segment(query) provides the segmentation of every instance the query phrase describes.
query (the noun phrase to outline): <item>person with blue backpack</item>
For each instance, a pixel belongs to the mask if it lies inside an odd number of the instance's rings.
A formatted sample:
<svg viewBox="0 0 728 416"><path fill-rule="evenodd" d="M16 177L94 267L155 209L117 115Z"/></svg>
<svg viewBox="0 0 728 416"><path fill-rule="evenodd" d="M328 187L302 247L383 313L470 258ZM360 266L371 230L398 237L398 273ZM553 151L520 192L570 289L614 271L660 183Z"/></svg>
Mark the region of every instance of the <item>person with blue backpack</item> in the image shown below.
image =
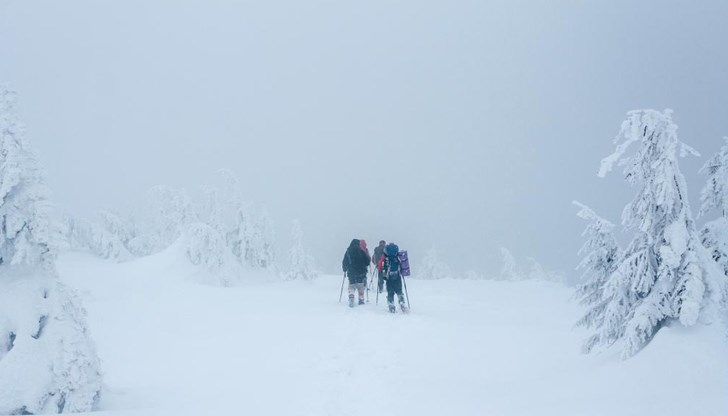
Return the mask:
<svg viewBox="0 0 728 416"><path fill-rule="evenodd" d="M401 312L408 313L408 308L405 303L405 297L403 291L403 277L402 262L400 258L400 254L399 247L393 243L388 243L384 249L384 254L377 267L381 271L386 282L388 307L390 313L396 313L396 308L394 302L394 296L397 295Z"/></svg>

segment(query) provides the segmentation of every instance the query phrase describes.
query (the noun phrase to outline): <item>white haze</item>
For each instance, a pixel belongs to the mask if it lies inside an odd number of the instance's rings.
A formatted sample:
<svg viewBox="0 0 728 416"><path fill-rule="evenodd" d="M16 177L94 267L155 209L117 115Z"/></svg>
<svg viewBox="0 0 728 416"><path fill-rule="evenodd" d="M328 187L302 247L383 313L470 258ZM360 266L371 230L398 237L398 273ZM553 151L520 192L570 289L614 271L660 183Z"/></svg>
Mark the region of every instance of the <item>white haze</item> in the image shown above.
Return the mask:
<svg viewBox="0 0 728 416"><path fill-rule="evenodd" d="M216 181L214 171L227 166L239 175L246 199L266 207L277 223L278 241L285 247L292 218L300 218L307 241L322 268L333 271L351 237L396 240L415 258L433 244L452 269L495 273L500 266L498 246L510 247L517 256L533 256L549 268L573 273L583 225L570 201L577 198L616 223L632 192L617 172L604 180L596 177L600 159L613 151L612 141L627 110L639 108L674 108L681 139L703 152L703 158L683 161L695 213L702 179L696 172L701 163L719 148L728 130L728 1L644 1L640 2L406 1L393 2L289 1L247 2L228 1L127 1L121 2L0 0L0 81L13 83L20 95L20 109L30 141L39 149L58 203L84 216L106 207L124 211L139 203L148 187L161 183L194 191Z"/></svg>

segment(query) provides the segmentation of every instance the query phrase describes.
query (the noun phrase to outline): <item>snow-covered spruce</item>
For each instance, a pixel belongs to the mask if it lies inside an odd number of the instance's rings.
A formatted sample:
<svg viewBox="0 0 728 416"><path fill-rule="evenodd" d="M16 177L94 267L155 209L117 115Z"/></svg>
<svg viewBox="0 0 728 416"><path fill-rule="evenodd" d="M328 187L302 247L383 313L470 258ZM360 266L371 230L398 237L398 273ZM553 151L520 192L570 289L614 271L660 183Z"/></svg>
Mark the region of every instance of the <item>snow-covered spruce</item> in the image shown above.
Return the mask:
<svg viewBox="0 0 728 416"><path fill-rule="evenodd" d="M79 412L92 410L100 395L101 381L98 359L87 329L85 312L78 298L58 280L55 268L55 248L52 243L51 208L42 170L35 155L23 137L23 130L14 113L15 93L0 86L0 202L0 320L0 414L21 414Z"/></svg>
<svg viewBox="0 0 728 416"><path fill-rule="evenodd" d="M689 205L685 179L679 169L677 155L698 154L695 150L678 140L677 126L672 122L672 111L639 110L629 112L615 141L617 145L616 151L602 161L599 176L604 176L618 163L625 166L624 173L627 181L638 188L637 196L624 208L622 219L623 225L636 233L613 272L605 283L603 297L610 300L605 308L600 340L608 343L621 339L623 357L632 356L645 346L662 327L676 321L688 326L696 324L701 316L709 317L710 313L702 313L715 306L723 292L718 281L712 273L709 258L699 239ZM632 145L637 147L632 155L625 155Z"/></svg>
<svg viewBox="0 0 728 416"><path fill-rule="evenodd" d="M309 280L316 278L318 274L315 269L314 261L312 256L308 254L303 245L303 233L299 220L294 220L292 225L291 236L293 241L293 245L289 253L289 268L285 276L287 280L294 280L298 279Z"/></svg>
<svg viewBox="0 0 728 416"><path fill-rule="evenodd" d="M599 216L590 208L578 202L573 202L579 209L577 216L590 222L582 234L587 238L578 255L584 256L577 269L582 271L582 281L575 292L581 304L587 308L585 315L577 322L577 326L583 326L594 331L584 343L583 348L584 352L588 353L597 345L611 345L616 340L609 337L615 334L604 330L604 318L607 306L613 299L604 297L604 287L608 279L615 271L622 252L614 235L614 225L610 222Z"/></svg>
<svg viewBox="0 0 728 416"><path fill-rule="evenodd" d="M224 254L226 250L224 238L219 231L207 224L201 223L192 223L186 231L187 243L186 251L191 263L195 265L200 265L212 273L217 273L222 269L225 262Z"/></svg>
<svg viewBox="0 0 728 416"><path fill-rule="evenodd" d="M201 274L197 276L198 282L208 284L223 286L232 286L238 283L242 273L241 266L226 245L224 235L216 228L204 223L197 222L189 225L180 238L181 243L190 263L201 268Z"/></svg>
<svg viewBox="0 0 728 416"><path fill-rule="evenodd" d="M708 160L700 170L700 173L707 175L707 182L701 192L701 207L699 212L699 216L703 216L716 209L723 218L728 217L728 137L724 137L725 144L721 148L718 153Z"/></svg>
<svg viewBox="0 0 728 416"><path fill-rule="evenodd" d="M241 204L236 213L233 229L228 234L227 242L233 253L238 259L240 263L249 267L256 269L268 269L273 267L275 263L275 255L273 239L274 231L272 222L268 216L264 211L256 215L252 212L250 208Z"/></svg>
<svg viewBox="0 0 728 416"><path fill-rule="evenodd" d="M703 216L715 210L720 214L718 218L705 224L700 234L702 243L709 251L713 259L718 263L724 274L728 277L728 137L725 137L726 142L717 154L707 161L699 172L708 176L707 181L701 193L701 207L699 215Z"/></svg>
<svg viewBox="0 0 728 416"><path fill-rule="evenodd" d="M500 250L503 263L500 271L499 280L513 281L524 280L526 275L521 271L511 251L504 247L501 247Z"/></svg>

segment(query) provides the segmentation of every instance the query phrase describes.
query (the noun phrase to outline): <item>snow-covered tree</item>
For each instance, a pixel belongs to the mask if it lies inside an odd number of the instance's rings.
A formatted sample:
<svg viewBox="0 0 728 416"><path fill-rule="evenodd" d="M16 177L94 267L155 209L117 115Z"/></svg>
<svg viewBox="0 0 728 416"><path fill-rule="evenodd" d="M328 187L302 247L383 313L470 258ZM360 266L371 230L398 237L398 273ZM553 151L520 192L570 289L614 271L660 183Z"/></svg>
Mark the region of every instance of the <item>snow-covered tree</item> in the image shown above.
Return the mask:
<svg viewBox="0 0 728 416"><path fill-rule="evenodd" d="M701 230L700 235L701 242L709 252L710 256L717 264L724 276L728 276L728 218L721 217L705 224Z"/></svg>
<svg viewBox="0 0 728 416"><path fill-rule="evenodd" d="M90 252L95 254L100 257L107 259L111 259L122 262L130 259L133 257L126 247L124 243L119 236L110 231L101 225L94 223L86 222L84 223L77 223L77 231L82 233L84 240L79 236L77 240L84 241L87 248Z"/></svg>
<svg viewBox="0 0 728 416"><path fill-rule="evenodd" d="M500 249L503 263L497 280L510 281L536 280L541 281L545 281L557 283L564 283L565 281L563 274L553 271L546 270L538 261L530 257L526 258L528 265L527 269L519 265L511 251L502 246Z"/></svg>
<svg viewBox="0 0 728 416"><path fill-rule="evenodd" d="M469 270L463 273L463 279L470 280L479 280L483 278L475 271L473 270Z"/></svg>
<svg viewBox="0 0 728 416"><path fill-rule="evenodd" d="M576 269L582 270L582 281L577 288L576 295L580 300L580 304L586 307L588 311L576 324L593 330L593 334L586 340L583 347L584 351L588 353L597 345L607 345L613 342L609 337L611 335L609 331L602 333L606 309L612 299L605 297L604 292L606 282L615 271L622 252L614 235L614 224L596 214L592 209L574 200L574 205L579 206L578 217L590 221L582 235L586 237L586 241L580 250L579 255L584 257Z"/></svg>
<svg viewBox="0 0 728 416"><path fill-rule="evenodd" d="M197 219L193 206L188 196L184 191L164 186L155 186L148 191L146 197L146 208L140 225L141 229L134 233L137 235L128 242L128 248L134 255L141 256L153 254L165 249L178 240L184 230Z"/></svg>
<svg viewBox="0 0 728 416"><path fill-rule="evenodd" d="M435 279L450 278L454 276L449 266L439 258L438 254L435 248L431 248L426 252L421 265L416 276L417 277L423 279Z"/></svg>
<svg viewBox="0 0 728 416"><path fill-rule="evenodd" d="M124 219L122 216L114 212L106 210L101 210L98 214L101 220L101 226L108 232L113 235L124 245L128 244L128 242L135 234L132 222Z"/></svg>
<svg viewBox="0 0 728 416"><path fill-rule="evenodd" d="M522 280L526 278L525 274L520 268L511 252L506 247L501 247L500 250L503 262L503 264L501 268L499 280L515 281Z"/></svg>
<svg viewBox="0 0 728 416"><path fill-rule="evenodd" d="M307 280L313 279L319 275L315 270L314 261L312 256L308 254L303 245L303 233L299 220L294 220L292 225L291 236L293 245L289 253L289 269L285 277L290 280L300 279Z"/></svg>
<svg viewBox="0 0 728 416"><path fill-rule="evenodd" d="M222 268L225 262L225 254L226 250L225 241L219 231L209 225L202 223L193 223L188 228L186 232L187 236L187 243L186 252L192 264L204 266L207 270L213 273L219 272Z"/></svg>
<svg viewBox="0 0 728 416"><path fill-rule="evenodd" d="M221 197L225 205L236 211L242 203L240 188L240 182L234 172L229 169L220 169L216 172L222 177L224 185Z"/></svg>
<svg viewBox="0 0 728 416"><path fill-rule="evenodd" d="M724 275L728 276L728 137L725 137L726 144L721 147L720 151L704 164L699 172L708 176L708 180L701 193L701 203L700 216L704 216L714 210L718 212L720 216L716 219L705 224L700 234L702 243L709 251L712 257L718 264L723 271Z"/></svg>
<svg viewBox="0 0 728 416"><path fill-rule="evenodd" d="M623 339L623 357L629 357L649 343L661 327L676 321L688 326L695 324L701 316L701 311L723 293L715 277L710 275L705 260L704 249L699 239L689 205L686 182L678 166L678 155L697 154L695 150L678 140L677 126L672 122L672 111L638 110L629 113L615 141L617 147L615 152L603 160L599 175L603 177L617 163L625 166L624 173L627 181L638 188L637 196L624 208L622 219L623 225L636 233L604 287L603 297L610 300L605 309L601 340L609 343ZM626 155L632 145L637 146L632 155Z"/></svg>
<svg viewBox="0 0 728 416"><path fill-rule="evenodd" d="M718 153L708 160L700 170L700 173L707 175L707 182L701 193L701 207L699 212L699 216L703 216L714 210L718 211L721 217L725 218L728 217L728 137L724 137L725 144L721 148Z"/></svg>
<svg viewBox="0 0 728 416"><path fill-rule="evenodd" d="M558 283L565 283L565 279L564 275L555 271L546 270L536 259L529 257L527 259L530 264L529 270L527 275L527 279L531 280L535 280Z"/></svg>
<svg viewBox="0 0 728 416"><path fill-rule="evenodd" d="M250 207L241 205L237 211L235 227L228 235L228 243L233 253L243 265L254 268L269 268L273 267L275 257L273 239L273 226L272 222L265 212L256 215L250 211Z"/></svg>
<svg viewBox="0 0 728 416"><path fill-rule="evenodd" d="M68 249L88 251L102 258L111 259L121 262L134 258L127 248L131 233L130 229L119 216L108 211L99 212L100 222L92 222L67 215L62 221L64 232L65 245Z"/></svg>
<svg viewBox="0 0 728 416"><path fill-rule="evenodd" d="M218 189L213 187L209 187L204 189L203 188L204 198L204 202L201 211L198 216L203 222L223 233L226 232L223 215L223 202Z"/></svg>
<svg viewBox="0 0 728 416"><path fill-rule="evenodd" d="M14 106L16 98L13 91L0 87L0 131L2 141L0 151L1 162L0 169L0 217L2 224L0 231L0 264L18 265L23 264L35 265L40 264L50 273L53 269L54 255L50 247L51 235L51 206L49 202L49 191L44 182L44 175L34 153L23 137L24 129L15 116Z"/></svg>
<svg viewBox="0 0 728 416"><path fill-rule="evenodd" d="M16 97L14 92L0 86L0 414L28 414L91 411L98 400L101 389L101 379L98 359L87 329L85 311L76 295L59 281L55 267L56 248L52 243L51 206L43 172L33 151L23 137L23 129L17 119L14 109Z"/></svg>

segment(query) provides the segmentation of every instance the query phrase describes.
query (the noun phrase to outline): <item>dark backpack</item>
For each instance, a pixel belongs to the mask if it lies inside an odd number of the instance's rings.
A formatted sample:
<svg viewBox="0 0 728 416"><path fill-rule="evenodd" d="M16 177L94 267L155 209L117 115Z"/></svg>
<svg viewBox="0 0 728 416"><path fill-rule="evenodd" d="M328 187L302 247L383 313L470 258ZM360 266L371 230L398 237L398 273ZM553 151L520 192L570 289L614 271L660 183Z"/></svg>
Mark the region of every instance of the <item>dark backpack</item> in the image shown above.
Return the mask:
<svg viewBox="0 0 728 416"><path fill-rule="evenodd" d="M388 280L395 280L401 278L401 273L400 269L401 263L398 255L399 253L399 249L397 245L390 243L385 247L384 252L386 261L384 270L385 272L385 278Z"/></svg>

